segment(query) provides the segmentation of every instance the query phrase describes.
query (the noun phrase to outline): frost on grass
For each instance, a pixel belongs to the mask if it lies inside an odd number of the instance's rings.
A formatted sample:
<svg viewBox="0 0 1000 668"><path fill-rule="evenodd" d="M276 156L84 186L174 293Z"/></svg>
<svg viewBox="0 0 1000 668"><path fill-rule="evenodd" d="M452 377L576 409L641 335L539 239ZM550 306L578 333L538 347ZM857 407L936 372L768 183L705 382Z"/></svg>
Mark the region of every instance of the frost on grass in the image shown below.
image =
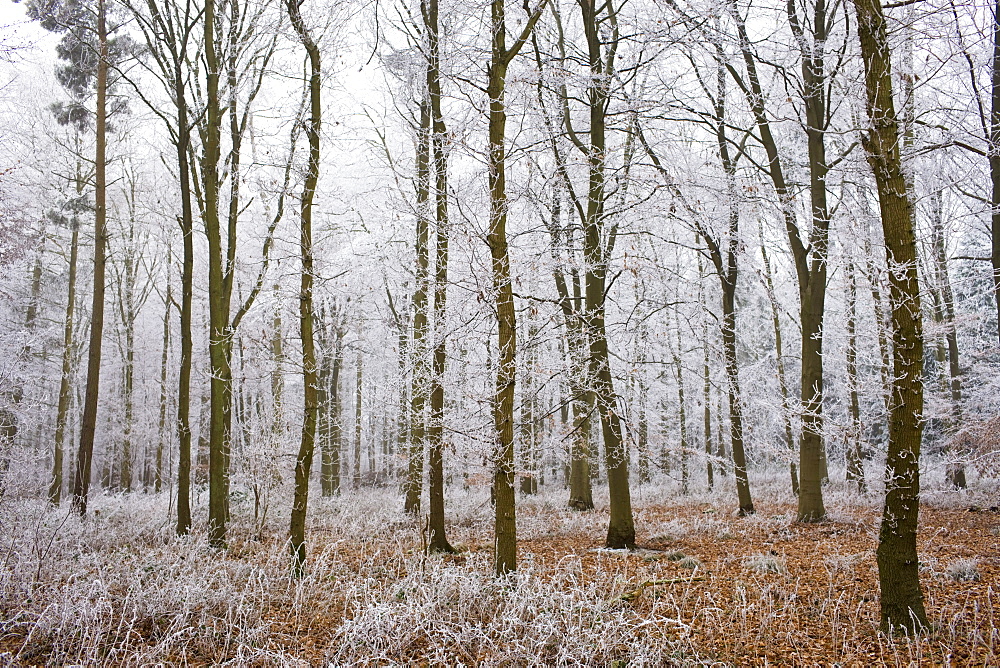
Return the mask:
<svg viewBox="0 0 1000 668"><path fill-rule="evenodd" d="M765 554L757 554L744 558L744 566L749 570L760 573L783 574L787 572L786 566L783 560L773 555Z"/></svg>
<svg viewBox="0 0 1000 668"><path fill-rule="evenodd" d="M606 665L627 661L629 665L671 665L676 657L688 655L682 639L672 638L661 631L670 620L642 617L631 610L608 601L598 586L578 581L575 568L547 575L525 568L514 577L496 581L482 555L476 555L464 567L438 565L426 573L413 573L378 600L359 607L352 618L336 630L327 659L335 665L354 663L416 662L434 665L460 661L468 665L559 665L572 664Z"/></svg>
<svg viewBox="0 0 1000 668"><path fill-rule="evenodd" d="M683 568L690 569L698 569L702 567L701 561L694 557L686 556L679 560L678 561L678 565Z"/></svg>
<svg viewBox="0 0 1000 668"><path fill-rule="evenodd" d="M952 580L959 581L979 581L981 576L978 569L978 562L974 559L960 559L950 564L947 569L947 574Z"/></svg>

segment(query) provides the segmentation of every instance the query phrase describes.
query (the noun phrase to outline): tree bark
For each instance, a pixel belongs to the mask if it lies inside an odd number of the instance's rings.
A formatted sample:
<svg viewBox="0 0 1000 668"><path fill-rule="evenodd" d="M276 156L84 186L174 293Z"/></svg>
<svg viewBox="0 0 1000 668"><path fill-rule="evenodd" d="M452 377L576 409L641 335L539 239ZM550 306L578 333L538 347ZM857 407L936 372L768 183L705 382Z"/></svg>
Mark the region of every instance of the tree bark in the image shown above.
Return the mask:
<svg viewBox="0 0 1000 668"><path fill-rule="evenodd" d="M854 0L858 18L858 32L865 71L866 97L870 128L861 136L876 183L889 266L890 300L893 323L893 376L889 426L889 443L886 465L886 493L877 551L881 597L881 627L883 631L915 632L928 626L919 579L916 536L919 508L919 458L922 432L923 396L923 339L914 229L914 211L903 173L900 154L900 127L894 104L891 65L886 22L880 0Z"/></svg>
<svg viewBox="0 0 1000 668"><path fill-rule="evenodd" d="M49 492L50 503L59 506L62 496L64 461L64 448L66 436L66 429L72 401L73 351L73 330L74 326L79 240L79 220L74 213L71 222L71 236L68 275L67 301L63 331L63 344L61 366L60 386L58 398L54 444L53 470ZM77 196L81 195L84 183L81 175L77 177Z"/></svg>
<svg viewBox="0 0 1000 668"><path fill-rule="evenodd" d="M306 123L309 151L308 166L301 199L300 218L300 249L301 263L299 309L303 372L303 416L298 453L295 466L295 483L290 521L290 546L293 562L293 574L298 577L303 575L306 556L305 537L305 524L307 513L310 472L314 455L318 413L317 385L318 381L314 335L313 293L314 265L312 230L313 202L319 177L321 116L321 73L320 52L304 23L300 13L300 0L286 0L286 7L292 24L309 57L309 117ZM359 363L359 389L360 385L360 367Z"/></svg>
<svg viewBox="0 0 1000 668"><path fill-rule="evenodd" d="M498 328L498 365L492 409L495 433L494 453L495 537L495 574L500 577L517 570L516 516L515 498L514 399L516 376L516 323L507 236L506 154L505 141L506 118L505 95L507 68L529 37L545 6L545 0L531 14L521 34L509 49L506 45L506 26L504 0L491 0L491 60L488 70L487 94L489 99L488 126L488 184L490 196L490 222L487 238L491 253L492 289Z"/></svg>
<svg viewBox="0 0 1000 668"><path fill-rule="evenodd" d="M97 423L105 299L106 242L107 238L106 223L107 160L106 156L107 136L108 40L105 0L97 0L97 35L99 47L96 83L96 119L95 123L96 141L95 164L95 238L91 320L86 387L77 461L73 487L73 506L80 515L86 515L91 474L94 443Z"/></svg>
<svg viewBox="0 0 1000 668"><path fill-rule="evenodd" d="M860 493L864 494L868 490L864 473L861 440L860 406L857 376L856 297L856 279L853 260L848 259L846 268L847 296L847 335L846 366L849 397L849 427L846 444L847 480L857 484Z"/></svg>
<svg viewBox="0 0 1000 668"><path fill-rule="evenodd" d="M761 251L763 262L765 282L771 308L772 324L774 333L776 364L776 370L781 400L782 421L788 450L794 452L795 443L790 414L791 407L784 361L779 308L768 255L762 239ZM793 495L798 496L800 490L797 465L793 459L789 464L790 481Z"/></svg>
<svg viewBox="0 0 1000 668"><path fill-rule="evenodd" d="M992 75L991 86L991 108L988 150L991 181L991 260L993 272L994 297L997 313L998 338L1000 338L1000 0L994 6Z"/></svg>
<svg viewBox="0 0 1000 668"><path fill-rule="evenodd" d="M584 220L584 255L587 267L584 284L586 311L583 321L590 348L589 376L601 422L609 489L610 517L606 541L606 548L635 548L635 532L629 484L629 460L624 441L611 368L605 321L608 263L614 240L614 233L609 234L605 243L606 223L605 215L606 119L608 103L607 79L613 76L618 43L617 13L613 1L601 6L585 3L580 3L591 80L587 91L587 103L589 114L589 142L584 148L588 164L587 208ZM610 31L607 35L601 35L604 28Z"/></svg>
<svg viewBox="0 0 1000 668"><path fill-rule="evenodd" d="M444 376L446 369L447 335L447 295L450 227L448 211L448 169L446 148L447 132L442 110L441 43L437 0L426 0L425 21L428 38L427 88L431 114L431 166L434 177L434 217L436 225L433 318L433 335L434 345L430 378L430 413L427 434L428 455L429 537L428 549L434 552L454 552L447 538L445 528L444 457L444 413L445 405Z"/></svg>
<svg viewBox="0 0 1000 668"><path fill-rule="evenodd" d="M421 119L418 135L416 162L417 166L416 192L417 200L416 259L415 286L413 300L413 331L411 351L414 361L411 383L410 402L409 458L406 483L404 510L415 515L420 512L423 472L424 447L427 427L425 409L428 396L429 372L427 355L428 336L429 246L431 139L431 112L429 99L421 101L420 111Z"/></svg>

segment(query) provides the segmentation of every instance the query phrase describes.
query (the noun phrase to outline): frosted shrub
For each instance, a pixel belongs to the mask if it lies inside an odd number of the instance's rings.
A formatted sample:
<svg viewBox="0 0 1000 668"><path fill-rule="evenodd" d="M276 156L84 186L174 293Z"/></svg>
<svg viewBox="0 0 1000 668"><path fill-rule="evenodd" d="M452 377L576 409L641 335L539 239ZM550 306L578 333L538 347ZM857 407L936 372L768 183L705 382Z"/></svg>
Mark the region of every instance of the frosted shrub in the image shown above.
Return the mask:
<svg viewBox="0 0 1000 668"><path fill-rule="evenodd" d="M760 573L783 574L787 571L784 561L775 556L766 554L760 554L747 557L744 561L745 567L749 570Z"/></svg>
<svg viewBox="0 0 1000 668"><path fill-rule="evenodd" d="M977 581L981 578L978 568L977 560L972 559L961 559L950 564L946 571L948 576L955 581Z"/></svg>
<svg viewBox="0 0 1000 668"><path fill-rule="evenodd" d="M678 561L678 565L683 568L690 569L696 569L701 568L702 564L696 557L685 557Z"/></svg>

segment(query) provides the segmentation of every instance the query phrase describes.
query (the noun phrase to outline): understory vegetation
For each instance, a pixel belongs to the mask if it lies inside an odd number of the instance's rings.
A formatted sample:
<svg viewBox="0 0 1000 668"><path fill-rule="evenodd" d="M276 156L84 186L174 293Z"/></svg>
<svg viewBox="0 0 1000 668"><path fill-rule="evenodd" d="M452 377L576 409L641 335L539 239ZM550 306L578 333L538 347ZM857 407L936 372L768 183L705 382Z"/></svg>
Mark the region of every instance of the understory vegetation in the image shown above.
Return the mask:
<svg viewBox="0 0 1000 668"><path fill-rule="evenodd" d="M880 635L875 563L880 491L862 497L836 481L826 488L832 511L824 523L798 523L783 479L755 476L760 508L755 516L739 519L732 511L729 477L712 493L681 494L679 485L664 476L635 490L639 550L630 551L601 548L607 512L607 493L598 493L591 513L565 509L565 489L553 484L519 502L520 570L504 579L493 577L492 515L487 488L451 489L446 517L457 555L425 555L423 520L404 513L395 488L361 488L319 501L310 517L310 562L303 578L291 578L285 515L274 512L256 541L252 526L238 526L227 552L209 547L205 525L180 538L173 531L168 494L95 496L91 518L10 492L0 502L0 662L16 664L149 665L153 663L239 665L442 665L816 665L996 665L1000 658L1000 627L997 620L1000 538L995 479L973 479L965 492L931 485L925 489L919 540L920 569L932 630L912 638Z"/></svg>

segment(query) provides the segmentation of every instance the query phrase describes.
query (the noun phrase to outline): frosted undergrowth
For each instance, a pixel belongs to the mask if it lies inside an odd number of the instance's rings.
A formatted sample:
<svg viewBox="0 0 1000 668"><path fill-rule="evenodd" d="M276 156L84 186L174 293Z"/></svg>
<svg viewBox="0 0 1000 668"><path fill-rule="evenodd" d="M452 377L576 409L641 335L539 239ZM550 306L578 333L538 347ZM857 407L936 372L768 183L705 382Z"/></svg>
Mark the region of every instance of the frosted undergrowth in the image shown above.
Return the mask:
<svg viewBox="0 0 1000 668"><path fill-rule="evenodd" d="M328 658L335 664L383 665L387 662L418 661L433 665L460 662L467 665L610 665L616 661L628 661L628 665L686 665L695 658L684 636L686 625L659 614L641 616L611 598L600 586L579 577L579 569L570 565L547 577L529 567L520 569L518 576L498 581L493 577L484 555L478 555L463 566L435 565L427 573L414 573L398 582L377 601L356 610L354 616L336 631Z"/></svg>
<svg viewBox="0 0 1000 668"><path fill-rule="evenodd" d="M286 549L288 490L276 491L261 543L250 540L254 524L246 509L235 504L228 551L212 550L204 540L205 494L196 497L194 533L184 538L175 537L169 495L93 496L90 516L82 521L69 510L11 494L0 499L0 664L97 665L203 664L238 665L436 663L497 665L563 664L696 665L689 629L678 619L687 590L668 589L666 598L643 611L617 602L626 587L620 559L600 559L598 568L583 574L576 556L544 567L524 544L518 578L497 583L489 560L493 513L486 487L448 490L446 513L450 541L475 550L454 558L424 557L421 550L424 518L404 515L398 489L347 491L334 499L311 499L306 577L292 581ZM785 510L771 511L768 505L791 503L786 479L778 475L752 478L759 515L734 523L735 497L731 477L719 479L714 492L691 494L684 503L703 511L666 519L646 504L680 501L678 483L663 478L634 489L639 544L694 534L714 535L757 528L771 533L785 530L795 521ZM566 537L599 544L606 530L607 491L595 486L596 513L571 512L564 508L567 491L551 484L540 495L519 498L518 523L521 540ZM881 502L876 495L858 496L842 481L825 488L834 521L870 523ZM992 610L955 612L944 628L957 639L977 628L993 643ZM989 496L985 485L965 494L930 485L940 499L956 505L970 495ZM852 571L853 561L825 563L832 577ZM710 616L724 604L706 597L701 614ZM792 605L769 594L753 605ZM729 611L720 617L727 629L739 611ZM761 627L747 617L748 633Z"/></svg>

